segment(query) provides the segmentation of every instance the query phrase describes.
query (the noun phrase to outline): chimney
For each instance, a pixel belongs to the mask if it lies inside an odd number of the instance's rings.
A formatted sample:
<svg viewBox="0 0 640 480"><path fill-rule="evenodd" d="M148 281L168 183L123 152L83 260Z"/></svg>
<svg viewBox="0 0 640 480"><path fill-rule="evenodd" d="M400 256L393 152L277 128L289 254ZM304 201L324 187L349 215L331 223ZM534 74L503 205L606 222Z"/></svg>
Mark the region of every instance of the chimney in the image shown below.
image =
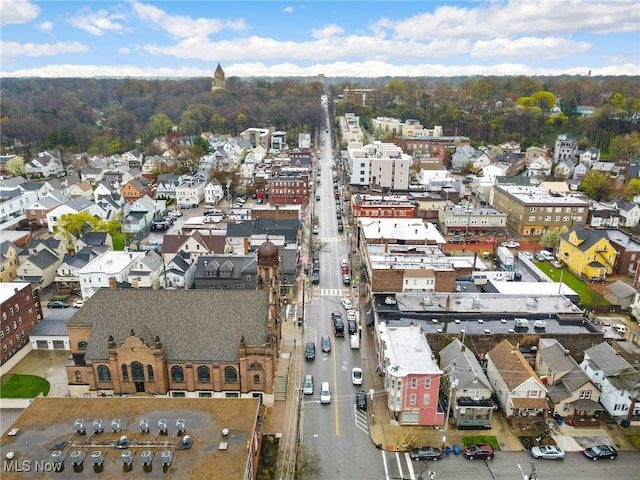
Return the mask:
<svg viewBox="0 0 640 480"><path fill-rule="evenodd" d="M249 239L250 238L246 237L244 239L244 255L246 255L248 253L249 249Z"/></svg>
<svg viewBox="0 0 640 480"><path fill-rule="evenodd" d="M109 277L109 288L112 289L116 289L117 287L117 285L116 278L112 276L113 277Z"/></svg>

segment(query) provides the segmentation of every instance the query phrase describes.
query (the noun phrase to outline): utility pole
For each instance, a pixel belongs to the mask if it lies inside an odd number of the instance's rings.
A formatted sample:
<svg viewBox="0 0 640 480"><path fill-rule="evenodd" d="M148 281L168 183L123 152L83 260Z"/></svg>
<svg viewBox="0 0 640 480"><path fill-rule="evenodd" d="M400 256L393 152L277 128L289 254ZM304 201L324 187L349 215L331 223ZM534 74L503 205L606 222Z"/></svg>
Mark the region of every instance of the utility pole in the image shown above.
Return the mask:
<svg viewBox="0 0 640 480"><path fill-rule="evenodd" d="M452 400L453 392L454 389L457 385L457 381L455 378L455 368L456 364L454 360L449 366L450 372L448 373L450 386L449 391L446 413L445 413L443 433L442 440L442 450L444 451L446 446L447 438L447 431Z"/></svg>

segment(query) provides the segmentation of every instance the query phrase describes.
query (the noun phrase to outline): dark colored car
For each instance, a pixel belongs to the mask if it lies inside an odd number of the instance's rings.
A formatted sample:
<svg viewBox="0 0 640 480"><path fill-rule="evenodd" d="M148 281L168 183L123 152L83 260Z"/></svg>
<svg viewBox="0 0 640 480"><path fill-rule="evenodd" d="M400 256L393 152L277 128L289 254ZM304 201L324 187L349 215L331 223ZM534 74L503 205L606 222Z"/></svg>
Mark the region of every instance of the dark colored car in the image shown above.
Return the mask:
<svg viewBox="0 0 640 480"><path fill-rule="evenodd" d="M411 449L409 453L411 460L417 461L430 460L434 461L443 458L443 452L439 448L430 446L423 446L417 448Z"/></svg>
<svg viewBox="0 0 640 480"><path fill-rule="evenodd" d="M334 332L335 336L344 336L344 322L341 315L340 317L335 317L333 318L333 322Z"/></svg>
<svg viewBox="0 0 640 480"><path fill-rule="evenodd" d="M320 264L319 261L314 261L313 263L313 267L312 271L315 272L319 272L320 268Z"/></svg>
<svg viewBox="0 0 640 480"><path fill-rule="evenodd" d="M317 271L313 271L311 277L311 283L315 285L315 284L319 284L319 272Z"/></svg>
<svg viewBox="0 0 640 480"><path fill-rule="evenodd" d="M327 353L331 352L331 341L329 337L324 335L321 339L321 346L322 352Z"/></svg>
<svg viewBox="0 0 640 480"><path fill-rule="evenodd" d="M349 285L351 282L351 278L349 274L343 274L342 276L342 280L344 285Z"/></svg>
<svg viewBox="0 0 640 480"><path fill-rule="evenodd" d="M596 445L584 449L583 452L586 457L595 461L599 459L609 459L614 460L617 456L617 451L614 447L607 445Z"/></svg>
<svg viewBox="0 0 640 480"><path fill-rule="evenodd" d="M308 360L314 360L315 358L315 343L311 341L307 341L309 342L306 342L305 351L305 359Z"/></svg>
<svg viewBox="0 0 640 480"><path fill-rule="evenodd" d="M480 241L479 237L470 237L466 239L467 243L479 243Z"/></svg>
<svg viewBox="0 0 640 480"><path fill-rule="evenodd" d="M470 460L477 459L484 459L491 460L495 455L495 451L490 445L486 444L482 444L480 445L472 445L465 447L464 452L464 456Z"/></svg>
<svg viewBox="0 0 640 480"><path fill-rule="evenodd" d="M463 241L461 237L457 236L450 239L449 238L449 243L456 244L462 243Z"/></svg>
<svg viewBox="0 0 640 480"><path fill-rule="evenodd" d="M343 232L344 230L344 226L342 221L338 221L337 225L338 231L339 232Z"/></svg>
<svg viewBox="0 0 640 480"><path fill-rule="evenodd" d="M53 301L48 302L47 307L50 308L68 308L69 304L68 303L64 301L55 300Z"/></svg>
<svg viewBox="0 0 640 480"><path fill-rule="evenodd" d="M357 391L356 392L356 405L357 409L366 411L367 410L367 406L366 395L364 390L359 390Z"/></svg>
<svg viewBox="0 0 640 480"><path fill-rule="evenodd" d="M349 335L352 335L357 333L357 325L355 321L351 320L352 321L348 321L348 331Z"/></svg>
<svg viewBox="0 0 640 480"><path fill-rule="evenodd" d="M314 250L312 257L314 262L319 261L320 255L318 250Z"/></svg>

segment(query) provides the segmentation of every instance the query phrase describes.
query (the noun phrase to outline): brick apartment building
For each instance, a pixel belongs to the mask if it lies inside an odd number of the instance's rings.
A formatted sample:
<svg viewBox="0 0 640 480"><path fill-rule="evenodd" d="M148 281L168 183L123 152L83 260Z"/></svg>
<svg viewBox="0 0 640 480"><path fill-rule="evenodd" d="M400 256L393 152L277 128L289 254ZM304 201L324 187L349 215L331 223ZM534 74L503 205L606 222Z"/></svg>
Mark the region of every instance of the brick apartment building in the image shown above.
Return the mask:
<svg viewBox="0 0 640 480"><path fill-rule="evenodd" d="M31 329L35 327L42 318L42 311L38 294L32 287L30 283L17 283L0 283L0 299L2 316L1 320L0 341L1 346L0 357L0 364L2 364L20 350L29 340L28 336Z"/></svg>

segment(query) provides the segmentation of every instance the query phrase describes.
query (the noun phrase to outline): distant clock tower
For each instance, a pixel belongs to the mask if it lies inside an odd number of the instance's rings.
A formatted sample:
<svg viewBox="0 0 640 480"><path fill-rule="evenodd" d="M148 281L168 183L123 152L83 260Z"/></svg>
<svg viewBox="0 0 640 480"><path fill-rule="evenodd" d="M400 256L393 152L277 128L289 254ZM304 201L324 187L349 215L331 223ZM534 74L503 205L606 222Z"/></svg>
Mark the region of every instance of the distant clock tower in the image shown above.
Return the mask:
<svg viewBox="0 0 640 480"><path fill-rule="evenodd" d="M211 91L223 90L226 88L225 79L225 74L219 63L218 64L214 74L214 79L212 80L212 84Z"/></svg>

